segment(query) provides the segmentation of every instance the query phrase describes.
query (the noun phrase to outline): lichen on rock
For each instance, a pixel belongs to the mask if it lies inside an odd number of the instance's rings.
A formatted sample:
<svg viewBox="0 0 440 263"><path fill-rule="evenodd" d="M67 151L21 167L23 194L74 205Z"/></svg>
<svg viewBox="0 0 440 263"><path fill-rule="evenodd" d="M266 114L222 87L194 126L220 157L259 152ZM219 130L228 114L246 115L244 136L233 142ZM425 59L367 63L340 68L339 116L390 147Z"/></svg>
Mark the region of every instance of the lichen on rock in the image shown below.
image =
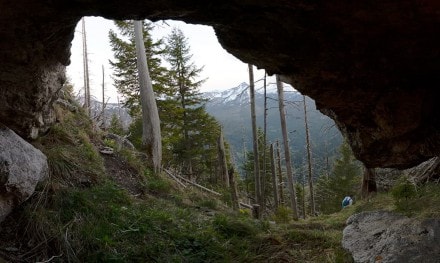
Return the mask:
<svg viewBox="0 0 440 263"><path fill-rule="evenodd" d="M0 124L0 222L17 206L28 199L35 190L37 183L48 177L48 165L46 156L40 151L24 140L8 128Z"/></svg>
<svg viewBox="0 0 440 263"><path fill-rule="evenodd" d="M355 261L359 263L382 262L394 263L407 262L419 263L417 262L432 263L440 262L440 248L438 244L440 240L440 219L428 219L422 220L410 218L387 211L377 211L375 212L364 212L351 216L347 221L347 226L343 232L343 239L342 243L343 247L351 253Z"/></svg>

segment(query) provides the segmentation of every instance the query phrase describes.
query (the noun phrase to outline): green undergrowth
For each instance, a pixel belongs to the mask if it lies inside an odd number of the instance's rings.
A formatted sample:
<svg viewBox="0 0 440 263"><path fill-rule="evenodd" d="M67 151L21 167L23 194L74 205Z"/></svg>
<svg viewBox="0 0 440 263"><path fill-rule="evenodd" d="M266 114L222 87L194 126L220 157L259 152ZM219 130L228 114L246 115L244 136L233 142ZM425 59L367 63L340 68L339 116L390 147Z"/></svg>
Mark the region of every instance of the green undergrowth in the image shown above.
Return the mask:
<svg viewBox="0 0 440 263"><path fill-rule="evenodd" d="M61 117L61 121L52 126L48 133L41 137L33 144L38 148L47 156L50 172L51 181L64 185L76 186L81 185L89 185L97 182L103 178L104 172L104 168L103 161L95 145L100 136L98 133L93 131L92 121L87 117L82 109L75 113L63 110L57 106L56 110Z"/></svg>
<svg viewBox="0 0 440 263"><path fill-rule="evenodd" d="M141 195L134 195L125 188L128 184L122 184L106 172L105 162L97 149L101 145L111 146L111 141L102 141L100 133L94 131L92 123L82 111L72 113L58 109L62 118L49 132L34 144L47 155L50 169L50 178L38 187L36 192L15 216L16 222L10 222L18 231L12 234L17 240L7 246L18 247L18 251L8 254L6 260L13 262L34 262L38 261L69 262L352 262L351 258L341 247L342 232L346 219L363 205L357 204L334 214L290 222L290 210L282 207L271 220L253 220L248 210L232 211L225 190L222 197L216 197L190 187L183 189L164 174L154 175L145 165L145 156L139 153L122 149L116 153L112 163L121 163L138 173L137 182L145 188Z"/></svg>
<svg viewBox="0 0 440 263"><path fill-rule="evenodd" d="M135 197L105 173L104 160L97 150L99 145L111 146L111 141L101 141L99 133L94 132L91 123L82 111L78 113L64 113L62 121L58 123L35 144L48 156L50 171L50 179L38 187L36 192L23 208L18 223L20 242L29 244L27 251L7 259L13 262L25 262L46 261L51 258L66 262L351 262L346 260L347 256L340 246L340 235L336 234L341 228L328 231L321 227L306 227L288 223L285 217L288 211L280 212L279 218L284 218L275 226L265 220L253 220L247 210L233 212L229 207L227 197L216 197L189 187L184 190L165 175L154 175L145 165L145 155L124 149L117 152L116 156L139 173L139 183L145 187L145 194ZM25 260L20 256L24 254L28 255Z"/></svg>

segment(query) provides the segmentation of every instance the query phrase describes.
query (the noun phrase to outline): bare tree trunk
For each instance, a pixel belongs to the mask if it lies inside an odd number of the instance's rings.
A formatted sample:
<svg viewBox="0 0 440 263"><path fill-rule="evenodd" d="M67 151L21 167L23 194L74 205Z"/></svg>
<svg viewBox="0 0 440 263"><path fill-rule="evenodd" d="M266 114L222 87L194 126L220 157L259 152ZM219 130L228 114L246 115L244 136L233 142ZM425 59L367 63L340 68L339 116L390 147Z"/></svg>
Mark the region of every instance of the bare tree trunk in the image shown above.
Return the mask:
<svg viewBox="0 0 440 263"><path fill-rule="evenodd" d="M273 189L274 201L274 205L275 209L277 209L279 204L278 190L278 186L276 174L275 164L274 149L273 144L271 144L270 147L270 151L271 169L272 181Z"/></svg>
<svg viewBox="0 0 440 263"><path fill-rule="evenodd" d="M266 137L267 129L267 92L266 77L266 73L265 71L263 82L264 80L263 88L264 86L264 115L263 136L263 166L262 168L263 170L261 174L261 188L262 202L265 207L266 204L266 180L267 174L266 170L267 170L266 160L267 158L266 153L267 135Z"/></svg>
<svg viewBox="0 0 440 263"><path fill-rule="evenodd" d="M153 168L155 173L159 172L161 168L162 150L160 124L160 120L150 77L149 72L144 44L143 40L142 23L141 21L134 21L135 36L137 57L137 65L139 77L142 112L143 127L142 140L142 144L146 147L147 155L151 159Z"/></svg>
<svg viewBox="0 0 440 263"><path fill-rule="evenodd" d="M230 185L226 156L225 148L224 143L223 135L223 131L221 129L218 139L218 156L220 172L222 178L223 184L224 182L225 187L229 187Z"/></svg>
<svg viewBox="0 0 440 263"><path fill-rule="evenodd" d="M247 154L245 140L245 129L243 124L242 127L242 144L243 156L243 160L247 161ZM245 180L246 184L245 189L246 193L249 195L250 190L249 189L249 182L248 178L249 174L248 171L245 171Z"/></svg>
<svg viewBox="0 0 440 263"><path fill-rule="evenodd" d="M89 77L88 62L87 41L86 37L85 20L86 19L82 18L82 23L83 39L82 37L83 43L83 60L84 80L84 87L85 91L84 106L88 115L91 116L91 107L90 92Z"/></svg>
<svg viewBox="0 0 440 263"><path fill-rule="evenodd" d="M238 195L237 184L235 179L234 170L233 166L231 166L227 172L229 177L230 188L232 200L232 205L233 209L237 211L239 208L239 200Z"/></svg>
<svg viewBox="0 0 440 263"><path fill-rule="evenodd" d="M303 94L303 98L304 118L305 123L306 139L307 154L308 168L308 179L310 195L310 202L311 216L315 216L316 212L315 205L315 199L313 185L312 166L310 140L307 111L306 100L306 98ZM304 216L305 218L305 213Z"/></svg>
<svg viewBox="0 0 440 263"><path fill-rule="evenodd" d="M276 143L277 151L277 158L278 176L279 180L278 181L279 187L279 191L280 205L284 205L285 203L284 199L283 180L282 170L281 163L281 158L279 142L277 139Z"/></svg>
<svg viewBox="0 0 440 263"><path fill-rule="evenodd" d="M256 201L259 206L261 211L263 204L261 193L260 169L259 158L258 141L256 121L255 98L255 90L254 83L253 66L250 64L248 64L249 71L250 87L250 94L251 114L252 128L253 140L254 162L255 189ZM256 215L261 216L261 212Z"/></svg>
<svg viewBox="0 0 440 263"><path fill-rule="evenodd" d="M372 193L378 192L377 191L377 187L375 177L376 177L376 173L374 168L365 168L364 171L363 175L362 192L362 198L366 198Z"/></svg>
<svg viewBox="0 0 440 263"><path fill-rule="evenodd" d="M105 78L104 69L104 65L102 65L102 114L101 112L102 120L102 126L105 131L106 126L105 123L106 120L105 117L105 109L106 105L105 100Z"/></svg>
<svg viewBox="0 0 440 263"><path fill-rule="evenodd" d="M118 108L119 119L121 122L122 126L124 126L124 124L122 120L121 106L120 103L119 96L117 96L117 100Z"/></svg>
<svg viewBox="0 0 440 263"><path fill-rule="evenodd" d="M329 160L328 145L327 145L328 143L326 138L324 144L325 148L326 164L326 176L327 180L329 178L330 170Z"/></svg>
<svg viewBox="0 0 440 263"><path fill-rule="evenodd" d="M298 211L297 206L296 191L294 185L293 171L291 163L290 151L289 146L286 121L284 105L284 95L283 86L278 75L277 74L276 78L278 94L279 106L282 134L283 138L284 150L286 166L287 173L288 187L290 194L291 207L293 212L293 219L298 221Z"/></svg>

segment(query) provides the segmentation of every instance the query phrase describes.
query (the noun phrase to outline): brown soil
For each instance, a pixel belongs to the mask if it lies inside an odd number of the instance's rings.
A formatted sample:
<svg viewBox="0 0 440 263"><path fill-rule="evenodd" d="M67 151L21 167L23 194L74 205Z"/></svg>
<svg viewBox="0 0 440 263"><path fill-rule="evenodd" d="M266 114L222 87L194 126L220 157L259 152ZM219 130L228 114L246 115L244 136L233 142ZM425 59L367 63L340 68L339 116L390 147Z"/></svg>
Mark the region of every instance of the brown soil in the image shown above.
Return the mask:
<svg viewBox="0 0 440 263"><path fill-rule="evenodd" d="M144 188L142 184L143 180L136 169L131 166L122 158L116 154L109 155L105 154L102 154L104 161L105 170L107 176L113 180L116 184L122 188L126 189L129 193L135 196L141 196L144 192Z"/></svg>

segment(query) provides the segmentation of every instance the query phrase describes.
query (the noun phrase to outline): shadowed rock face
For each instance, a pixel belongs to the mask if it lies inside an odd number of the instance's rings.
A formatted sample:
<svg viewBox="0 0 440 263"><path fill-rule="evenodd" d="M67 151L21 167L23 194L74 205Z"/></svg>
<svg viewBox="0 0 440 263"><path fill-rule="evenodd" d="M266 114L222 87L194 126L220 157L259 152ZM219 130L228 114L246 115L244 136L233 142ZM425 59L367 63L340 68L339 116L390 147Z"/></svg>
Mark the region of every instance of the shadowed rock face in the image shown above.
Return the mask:
<svg viewBox="0 0 440 263"><path fill-rule="evenodd" d="M334 119L349 141L357 157L371 167L410 167L440 153L440 122L436 91L440 83L440 2L433 0L393 0L360 2L328 0L324 1L248 0L198 1L164 0L160 1L110 0L105 1L93 0L62 1L44 0L18 0L12 1L0 0L0 121L25 137L35 138L52 123L51 105L64 81L64 66L69 63L70 45L76 23L83 16L101 16L111 19L174 19L213 26L220 42L225 49L242 60L266 69L270 74L281 74L284 80L303 93L315 99L319 109Z"/></svg>

